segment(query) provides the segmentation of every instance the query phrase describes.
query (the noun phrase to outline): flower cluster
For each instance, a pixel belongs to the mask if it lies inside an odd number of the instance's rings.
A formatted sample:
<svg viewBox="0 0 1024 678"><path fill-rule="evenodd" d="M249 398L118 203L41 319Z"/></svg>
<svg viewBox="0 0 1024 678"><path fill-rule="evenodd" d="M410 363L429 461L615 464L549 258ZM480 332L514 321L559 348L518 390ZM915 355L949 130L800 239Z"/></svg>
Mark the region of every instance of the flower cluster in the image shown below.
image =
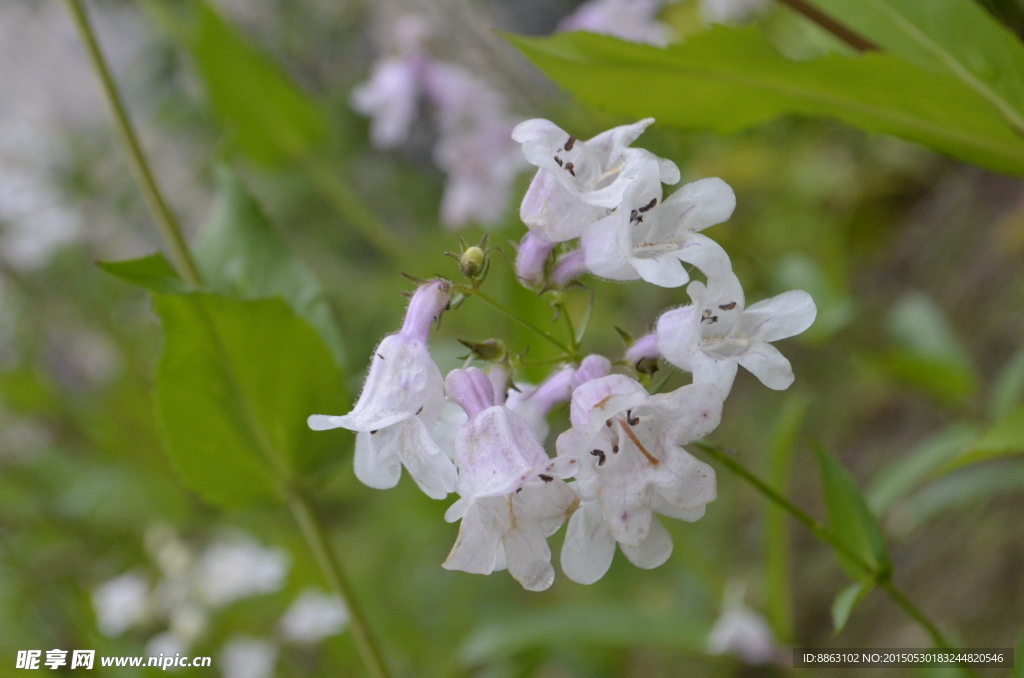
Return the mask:
<svg viewBox="0 0 1024 678"><path fill-rule="evenodd" d="M417 15L405 15L395 23L396 47L394 55L382 58L375 64L369 80L352 90L351 105L356 111L373 118L370 132L372 144L381 149L390 149L405 143L418 116L421 100L432 106L439 136L432 152L435 164L446 173L448 179L441 205L441 221L448 228L459 229L475 221L487 227L501 224L515 178L527 167L516 145L509 137L509 131L518 122L507 113L507 103L502 95L461 65L433 58L423 46L431 32L427 20Z"/></svg>
<svg viewBox="0 0 1024 678"><path fill-rule="evenodd" d="M789 361L769 343L801 332L811 325L817 312L809 294L795 290L748 306L726 251L701 231L729 219L736 203L732 189L717 177L687 183L666 198L662 184L678 184L681 174L674 163L631 145L654 120L614 128L584 142L546 120L524 121L511 132L529 163L539 167L520 208L527 231L516 254L516 275L523 284L541 294L563 288L586 273L613 280L643 280L664 287L686 287L692 303L662 313L653 332L634 341L616 366L604 355L568 356L539 386L514 382L508 352L477 344L473 354L491 363L487 370L468 365L442 376L426 345L432 325L454 302L475 294L487 271L480 248L465 249L460 261L470 284L441 279L422 283L412 296L401 331L385 338L375 352L362 393L352 412L343 416L311 415L309 425L316 430L343 427L356 432L355 473L368 486L385 489L397 485L403 466L427 496L440 499L455 491L459 496L444 517L462 524L444 568L482 574L505 569L528 590L545 590L555 579L547 538L567 523L560 565L570 580L592 584L608 571L617 546L639 568L654 568L668 560L674 545L657 515L695 522L716 497L715 471L682 447L713 432L740 365L772 389L785 389L794 379ZM659 359L692 374L692 382L669 393L650 393L632 369ZM569 427L556 440L554 457L545 452L549 412L559 403L569 402ZM707 281L692 281L685 263L700 271Z"/></svg>

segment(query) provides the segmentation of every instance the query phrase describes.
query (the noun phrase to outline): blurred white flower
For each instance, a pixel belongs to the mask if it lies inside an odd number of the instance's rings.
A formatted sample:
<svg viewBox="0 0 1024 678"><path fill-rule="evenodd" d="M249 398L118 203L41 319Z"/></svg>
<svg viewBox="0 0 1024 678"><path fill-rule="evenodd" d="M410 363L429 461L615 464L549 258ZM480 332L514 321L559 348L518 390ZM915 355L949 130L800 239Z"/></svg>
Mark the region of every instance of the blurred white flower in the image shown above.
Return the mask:
<svg viewBox="0 0 1024 678"><path fill-rule="evenodd" d="M278 649L276 645L269 641L256 639L244 636L236 636L224 645L218 657L218 662L223 678L271 678L277 661Z"/></svg>
<svg viewBox="0 0 1024 678"><path fill-rule="evenodd" d="M656 19L664 0L589 0L580 5L573 13L561 21L556 30L561 31L573 31L580 30L617 37L624 40L661 46L667 45L673 37L671 29Z"/></svg>
<svg viewBox="0 0 1024 678"><path fill-rule="evenodd" d="M128 629L146 622L152 613L152 605L148 581L143 575L129 572L106 582L93 591L92 600L99 630L108 637L115 637L121 635Z"/></svg>
<svg viewBox="0 0 1024 678"><path fill-rule="evenodd" d="M285 613L280 622L281 633L286 640L297 643L314 643L333 635L341 633L349 622L349 613L342 600L335 596L329 595L315 589L307 589L302 592Z"/></svg>
<svg viewBox="0 0 1024 678"><path fill-rule="evenodd" d="M707 641L707 651L711 654L732 654L747 664L760 665L774 662L778 655L778 648L770 626L763 616L747 607L743 601L744 594L743 587L731 582L725 593L725 601L722 613L713 626Z"/></svg>
<svg viewBox="0 0 1024 678"><path fill-rule="evenodd" d="M237 600L250 596L279 591L283 585L290 566L288 555L283 550L266 548L244 535L238 534L214 543L201 554L195 570L195 582L201 601L214 608L225 606Z"/></svg>
<svg viewBox="0 0 1024 678"><path fill-rule="evenodd" d="M146 645L146 655L150 657L155 657L160 655L169 656L174 656L178 654L184 655L188 652L190 645L177 635L171 631L166 631L152 637ZM176 670L181 667L169 667L170 670Z"/></svg>

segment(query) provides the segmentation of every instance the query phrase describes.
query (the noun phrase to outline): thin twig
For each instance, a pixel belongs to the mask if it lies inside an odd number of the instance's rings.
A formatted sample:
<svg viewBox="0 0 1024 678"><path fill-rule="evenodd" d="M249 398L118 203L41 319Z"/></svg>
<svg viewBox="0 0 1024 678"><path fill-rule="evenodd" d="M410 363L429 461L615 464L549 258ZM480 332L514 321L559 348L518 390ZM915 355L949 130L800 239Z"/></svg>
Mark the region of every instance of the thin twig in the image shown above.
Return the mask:
<svg viewBox="0 0 1024 678"><path fill-rule="evenodd" d="M486 294L478 290L472 291L472 296L476 297L487 303L506 316L541 336L570 356L576 357L576 351L567 346L549 333L530 322L522 318Z"/></svg>
<svg viewBox="0 0 1024 678"><path fill-rule="evenodd" d="M802 524L816 537L830 546L838 553L861 569L898 605L927 632L937 647L952 650L956 647L949 642L935 624L902 592L887 578L880 577L877 568L852 551L824 526L787 499L722 449L710 444L698 442L693 445L714 458L750 484L768 499L787 512L795 519ZM967 675L977 678L978 674L969 666L960 662L959 666Z"/></svg>
<svg viewBox="0 0 1024 678"><path fill-rule="evenodd" d="M370 632L364 616L353 595L352 588L330 546L321 524L308 503L300 497L294 495L288 503L291 511L331 590L343 600L349 611L351 632L358 651L364 664L372 678L391 678L379 648Z"/></svg>
<svg viewBox="0 0 1024 678"><path fill-rule="evenodd" d="M163 197L139 142L84 8L80 0L66 0L66 6L85 46L105 97L111 109L116 127L128 154L131 168L149 209L168 248L171 260L179 274L188 283L197 287L202 287L202 277L192 257L178 222Z"/></svg>
<svg viewBox="0 0 1024 678"><path fill-rule="evenodd" d="M860 52L873 51L880 51L878 46L834 19L804 0L777 0L792 9L830 33L846 44Z"/></svg>

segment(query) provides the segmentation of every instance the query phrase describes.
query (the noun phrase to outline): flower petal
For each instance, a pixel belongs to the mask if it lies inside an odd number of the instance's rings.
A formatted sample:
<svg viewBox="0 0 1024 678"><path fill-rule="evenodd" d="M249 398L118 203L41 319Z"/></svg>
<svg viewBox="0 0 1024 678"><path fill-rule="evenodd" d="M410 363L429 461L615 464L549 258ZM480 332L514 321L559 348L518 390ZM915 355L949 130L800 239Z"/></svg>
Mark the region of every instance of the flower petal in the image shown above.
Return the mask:
<svg viewBox="0 0 1024 678"><path fill-rule="evenodd" d="M620 545L623 552L634 565L643 569L653 569L665 563L673 551L673 544L671 536L659 520L655 518L651 522L649 534L638 546L632 546L625 544Z"/></svg>
<svg viewBox="0 0 1024 678"><path fill-rule="evenodd" d="M402 466L397 451L401 438L403 425L399 424L381 429L375 433L365 432L357 432L354 459L354 469L356 477L364 484L374 489L389 489L395 487L400 479Z"/></svg>
<svg viewBox="0 0 1024 678"><path fill-rule="evenodd" d="M561 567L566 576L579 584L591 584L602 578L609 568L613 559L616 543L610 533L602 515L600 505L596 500L582 503L570 519L561 553Z"/></svg>
<svg viewBox="0 0 1024 678"><path fill-rule="evenodd" d="M687 510L674 506L666 501L655 492L652 502L652 508L655 513L668 517L681 520L688 522L695 522L705 515L707 505L702 505L696 508Z"/></svg>
<svg viewBox="0 0 1024 678"><path fill-rule="evenodd" d="M622 411L646 402L649 397L645 388L635 380L620 374L613 374L587 382L576 389L573 393L570 412L572 426L602 426L607 419Z"/></svg>
<svg viewBox="0 0 1024 678"><path fill-rule="evenodd" d="M693 383L709 384L716 387L720 392L723 399L729 394L738 368L736 359L715 358L700 350L691 353L691 362L693 378Z"/></svg>
<svg viewBox="0 0 1024 678"><path fill-rule="evenodd" d="M743 329L751 339L767 342L771 342L799 334L806 330L816 319L816 306L810 294L801 290L792 290L754 304L743 311Z"/></svg>
<svg viewBox="0 0 1024 678"><path fill-rule="evenodd" d="M656 328L657 346L659 352L670 364L687 371L692 371L691 360L692 353L699 350L698 346L700 338L700 311L695 312L695 306L689 305L667 311L659 317ZM687 289L693 289L696 283L692 283Z"/></svg>
<svg viewBox="0 0 1024 678"><path fill-rule="evenodd" d="M448 557L442 566L446 569L478 574L490 574L495 568L501 538L507 526L506 522L500 519L500 515L491 504L497 503L499 508L504 508L504 498L489 498L470 502L462 519L457 539Z"/></svg>
<svg viewBox="0 0 1024 678"><path fill-rule="evenodd" d="M662 444L667 447L686 444L710 434L720 423L723 404L723 397L717 388L708 384L694 383L686 385L667 394L657 394L651 397L649 406L657 411L665 423L662 436Z"/></svg>
<svg viewBox="0 0 1024 678"><path fill-rule="evenodd" d="M586 267L593 274L607 279L625 281L639 279L639 274L622 250L618 241L618 233L625 227L622 216L618 211L585 228L580 241L580 247L584 253Z"/></svg>
<svg viewBox="0 0 1024 678"><path fill-rule="evenodd" d="M736 206L736 198L733 189L725 182L718 178L705 178L683 186L666 199L662 207L663 211L671 209L676 216L676 231L700 231L708 227L724 222L730 218Z"/></svg>
<svg viewBox="0 0 1024 678"><path fill-rule="evenodd" d="M737 356L738 363L743 366L753 374L766 386L775 390L783 390L789 387L795 379L790 362L773 345L762 342L756 342L744 353Z"/></svg>
<svg viewBox="0 0 1024 678"><path fill-rule="evenodd" d="M554 174L546 169L538 169L523 199L520 209L520 218L529 230L542 234L553 243L563 242L580 237L586 228L603 218L608 211L604 208L586 204L562 185Z"/></svg>
<svg viewBox="0 0 1024 678"><path fill-rule="evenodd" d="M684 511L690 511L705 505L716 499L717 495L716 475L712 467L696 458L681 448L675 448L669 452L664 461L652 475L652 481L656 494L670 504Z"/></svg>
<svg viewBox="0 0 1024 678"><path fill-rule="evenodd" d="M344 427L340 420L341 417L333 415L310 415L307 419L307 423L310 429L317 431L328 430Z"/></svg>
<svg viewBox="0 0 1024 678"><path fill-rule="evenodd" d="M710 278L720 277L728 274L731 270L731 262L725 250L715 241L699 233L690 233L680 242L680 248L672 254L681 261L692 264Z"/></svg>
<svg viewBox="0 0 1024 678"><path fill-rule="evenodd" d="M689 274L680 262L680 258L676 252L670 252L654 258L629 257L629 262L642 279L652 284L667 288L681 287L691 280Z"/></svg>
<svg viewBox="0 0 1024 678"><path fill-rule="evenodd" d="M428 496L434 499L444 499L450 492L454 491L457 483L457 474L456 467L431 437L420 417L414 417L399 425L403 430L400 452L402 462L420 489Z"/></svg>

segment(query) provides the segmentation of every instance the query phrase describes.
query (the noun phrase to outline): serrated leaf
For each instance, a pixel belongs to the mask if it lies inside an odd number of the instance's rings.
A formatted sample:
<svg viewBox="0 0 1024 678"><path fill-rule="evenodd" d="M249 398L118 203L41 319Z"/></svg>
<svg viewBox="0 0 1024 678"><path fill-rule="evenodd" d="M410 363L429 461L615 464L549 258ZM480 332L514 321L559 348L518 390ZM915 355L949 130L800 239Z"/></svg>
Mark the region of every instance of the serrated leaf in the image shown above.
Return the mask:
<svg viewBox="0 0 1024 678"><path fill-rule="evenodd" d="M968 0L808 0L823 11L886 50L900 54L907 60L930 70L946 72L958 78L995 106L1017 130L1024 132L1024 46L1010 30L1002 25L977 2Z"/></svg>
<svg viewBox="0 0 1024 678"><path fill-rule="evenodd" d="M839 593L834 600L831 611L834 627L834 635L840 633L847 623L852 612L873 588L873 583L862 581L851 585Z"/></svg>
<svg viewBox="0 0 1024 678"><path fill-rule="evenodd" d="M97 262L98 266L108 273L131 284L153 292L170 294L187 292L190 288L180 277L171 265L161 253L156 253L137 259L113 262Z"/></svg>
<svg viewBox="0 0 1024 678"><path fill-rule="evenodd" d="M1024 404L1013 410L984 433L960 456L955 458L934 474L941 475L968 465L999 458L1024 453Z"/></svg>
<svg viewBox="0 0 1024 678"><path fill-rule="evenodd" d="M325 137L327 128L326 119L316 104L300 90L278 66L250 44L246 38L220 16L206 1L198 3L196 24L190 43L211 107L227 128L232 142L254 160L265 165L276 165L300 157Z"/></svg>
<svg viewBox="0 0 1024 678"><path fill-rule="evenodd" d="M507 37L539 68L583 102L609 112L635 118L655 117L660 123L730 134L787 114L831 117L870 132L893 134L957 158L1010 174L1024 174L1024 140L1012 130L1000 113L978 93L949 74L929 71L890 53L873 53L853 57L834 54L808 61L796 62L783 59L757 27L736 28L717 26L682 43L662 49L587 33L565 33L546 38Z"/></svg>
<svg viewBox="0 0 1024 678"><path fill-rule="evenodd" d="M165 344L156 379L156 414L165 451L186 485L214 504L236 508L283 501L297 476L315 467L341 441L337 436L309 430L305 418L313 412L334 411L342 401L341 376L320 336L306 321L296 316L283 300L242 300L215 295L194 293L183 295L154 294L154 307L164 326Z"/></svg>
<svg viewBox="0 0 1024 678"><path fill-rule="evenodd" d="M889 570L891 565L879 523L869 509L858 487L839 461L819 446L814 447L819 466L827 514L827 528L851 553L878 572ZM871 581L869 574L848 556L837 551L836 556L851 578L857 581Z"/></svg>
<svg viewBox="0 0 1024 678"><path fill-rule="evenodd" d="M195 247L195 257L208 288L221 293L247 298L264 298L280 296L287 300L293 310L308 321L319 331L338 363L343 364L343 343L330 307L316 277L294 256L285 240L270 222L241 180L229 168L221 167L216 171L217 199L211 217Z"/></svg>

